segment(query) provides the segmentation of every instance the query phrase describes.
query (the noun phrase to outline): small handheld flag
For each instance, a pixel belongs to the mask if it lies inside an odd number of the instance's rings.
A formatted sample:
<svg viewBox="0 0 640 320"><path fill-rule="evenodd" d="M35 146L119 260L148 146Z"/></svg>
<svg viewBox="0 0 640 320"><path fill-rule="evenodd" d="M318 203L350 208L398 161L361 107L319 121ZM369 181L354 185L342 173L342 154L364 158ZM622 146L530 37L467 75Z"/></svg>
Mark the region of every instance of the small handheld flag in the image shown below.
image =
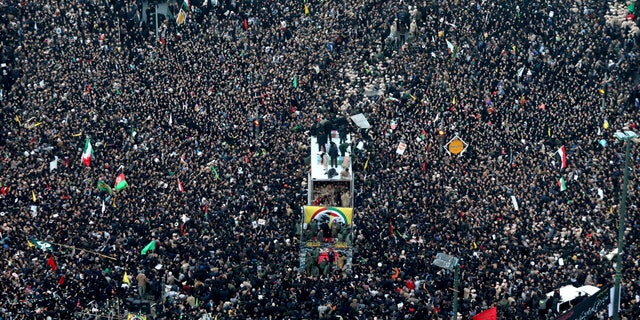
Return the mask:
<svg viewBox="0 0 640 320"><path fill-rule="evenodd" d="M54 272L57 268L57 265L53 257L53 255L51 255L48 260L47 263L48 267L49 265Z"/></svg>
<svg viewBox="0 0 640 320"><path fill-rule="evenodd" d="M152 240L149 244L142 249L141 253L142 255L146 255L148 251L152 251L156 249L156 241L154 240Z"/></svg>
<svg viewBox="0 0 640 320"><path fill-rule="evenodd" d="M179 178L178 179L178 188L180 192L184 193L184 189L181 182Z"/></svg>
<svg viewBox="0 0 640 320"><path fill-rule="evenodd" d="M85 146L82 155L82 163L86 166L90 166L91 161L93 157L94 152L89 138L87 138L85 142Z"/></svg>
<svg viewBox="0 0 640 320"><path fill-rule="evenodd" d="M215 167L213 166L210 167L215 176L217 180L221 180L220 179L219 175Z"/></svg>
<svg viewBox="0 0 640 320"><path fill-rule="evenodd" d="M561 168L564 169L567 167L567 158L566 149L564 145L560 147L557 152L559 154L561 162Z"/></svg>
<svg viewBox="0 0 640 320"><path fill-rule="evenodd" d="M128 184L123 173L122 173L118 175L115 182L115 187L116 191L122 190L128 186Z"/></svg>
<svg viewBox="0 0 640 320"><path fill-rule="evenodd" d="M565 181L563 177L561 177L558 182L559 188L560 186L560 191L565 191L567 189Z"/></svg>

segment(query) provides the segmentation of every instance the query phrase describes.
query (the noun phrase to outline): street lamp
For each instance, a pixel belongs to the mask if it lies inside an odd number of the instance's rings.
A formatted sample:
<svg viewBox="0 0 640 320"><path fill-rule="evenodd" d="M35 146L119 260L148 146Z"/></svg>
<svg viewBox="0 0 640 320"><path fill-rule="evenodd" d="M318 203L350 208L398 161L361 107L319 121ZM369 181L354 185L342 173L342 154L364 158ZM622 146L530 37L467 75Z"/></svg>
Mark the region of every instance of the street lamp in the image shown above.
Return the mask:
<svg viewBox="0 0 640 320"><path fill-rule="evenodd" d="M618 232L618 250L616 266L614 294L613 311L613 320L620 320L619 312L620 300L620 290L622 274L622 258L624 246L624 239L626 207L626 203L629 175L629 166L631 146L630 142L638 137L637 133L630 131L619 132L619 131L613 134L617 139L626 143L625 160L623 183L621 197L621 201L619 213Z"/></svg>
<svg viewBox="0 0 640 320"><path fill-rule="evenodd" d="M437 253L436 258L432 263L434 265L439 267L451 271L453 268L454 272L454 286L453 309L453 319L457 320L458 316L458 303L459 269L458 258L453 256L442 253Z"/></svg>

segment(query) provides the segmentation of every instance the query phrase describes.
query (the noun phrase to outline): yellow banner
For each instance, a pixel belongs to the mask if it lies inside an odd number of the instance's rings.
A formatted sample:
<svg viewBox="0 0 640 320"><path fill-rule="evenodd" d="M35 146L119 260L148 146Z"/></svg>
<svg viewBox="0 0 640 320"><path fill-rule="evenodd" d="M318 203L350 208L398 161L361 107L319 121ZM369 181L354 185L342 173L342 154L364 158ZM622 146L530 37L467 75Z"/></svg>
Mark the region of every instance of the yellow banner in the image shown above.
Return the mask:
<svg viewBox="0 0 640 320"><path fill-rule="evenodd" d="M344 207L332 207L310 206L304 206L305 218L305 223L309 223L313 220L324 220L330 223L334 221L339 221L344 223L348 225L352 225L352 219L353 209Z"/></svg>

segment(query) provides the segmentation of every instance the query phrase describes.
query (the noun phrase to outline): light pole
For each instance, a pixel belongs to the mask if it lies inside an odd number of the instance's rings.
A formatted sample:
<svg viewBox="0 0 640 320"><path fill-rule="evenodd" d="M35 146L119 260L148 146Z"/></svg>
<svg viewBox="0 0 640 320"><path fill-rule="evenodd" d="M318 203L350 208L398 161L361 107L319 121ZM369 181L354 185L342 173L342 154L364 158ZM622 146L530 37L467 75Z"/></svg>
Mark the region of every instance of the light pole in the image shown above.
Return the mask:
<svg viewBox="0 0 640 320"><path fill-rule="evenodd" d="M618 231L618 251L616 265L613 310L613 320L619 320L620 318L619 314L620 296L621 292L620 290L622 274L622 258L624 246L625 217L626 213L626 203L629 175L629 166L631 146L631 141L639 136L636 133L631 131L626 131L622 132L618 131L613 135L618 139L622 141L626 144L625 159L624 173L619 214Z"/></svg>
<svg viewBox="0 0 640 320"><path fill-rule="evenodd" d="M438 253L435 260L431 263L434 265L439 267L451 271L453 268L454 274L454 285L453 308L453 319L457 320L458 316L458 302L459 270L459 266L458 261L460 260L456 257L442 253Z"/></svg>

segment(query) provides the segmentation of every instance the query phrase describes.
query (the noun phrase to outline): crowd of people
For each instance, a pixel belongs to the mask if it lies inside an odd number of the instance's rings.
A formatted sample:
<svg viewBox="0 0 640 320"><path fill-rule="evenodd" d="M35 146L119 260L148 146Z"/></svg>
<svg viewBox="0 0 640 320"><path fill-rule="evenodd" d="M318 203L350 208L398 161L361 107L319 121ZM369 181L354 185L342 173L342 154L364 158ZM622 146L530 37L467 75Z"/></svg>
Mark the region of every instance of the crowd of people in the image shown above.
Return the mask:
<svg viewBox="0 0 640 320"><path fill-rule="evenodd" d="M143 1L101 0L57 1L45 0L0 1L0 56L2 67L0 150L0 203L2 319L69 319L107 301L137 297L154 301L154 319L447 319L453 313L453 273L431 264L439 251L461 259L459 313L464 320L496 305L499 319L546 319L557 315L545 295L565 285L610 287L613 282L615 260L606 255L616 248L625 148L613 135L618 130L636 130L640 120L639 49L635 1L474 1L210 0L170 1L157 29ZM310 131L345 118L346 124L331 129L351 134L350 159L355 182L352 268L323 265L323 272L310 274L300 269L301 207L306 204ZM640 319L640 217L637 205L640 147L631 145L622 285L621 314L626 319ZM460 156L446 153L446 143L456 136L468 145ZM121 173L129 185L118 191L95 187L100 180L111 186ZM348 121L348 116L363 113L372 127L365 130ZM80 161L88 138L93 150L88 167ZM621 19L609 19L612 5L624 8ZM183 24L176 23L181 7L187 15ZM402 155L395 151L400 143L407 144Z"/></svg>

